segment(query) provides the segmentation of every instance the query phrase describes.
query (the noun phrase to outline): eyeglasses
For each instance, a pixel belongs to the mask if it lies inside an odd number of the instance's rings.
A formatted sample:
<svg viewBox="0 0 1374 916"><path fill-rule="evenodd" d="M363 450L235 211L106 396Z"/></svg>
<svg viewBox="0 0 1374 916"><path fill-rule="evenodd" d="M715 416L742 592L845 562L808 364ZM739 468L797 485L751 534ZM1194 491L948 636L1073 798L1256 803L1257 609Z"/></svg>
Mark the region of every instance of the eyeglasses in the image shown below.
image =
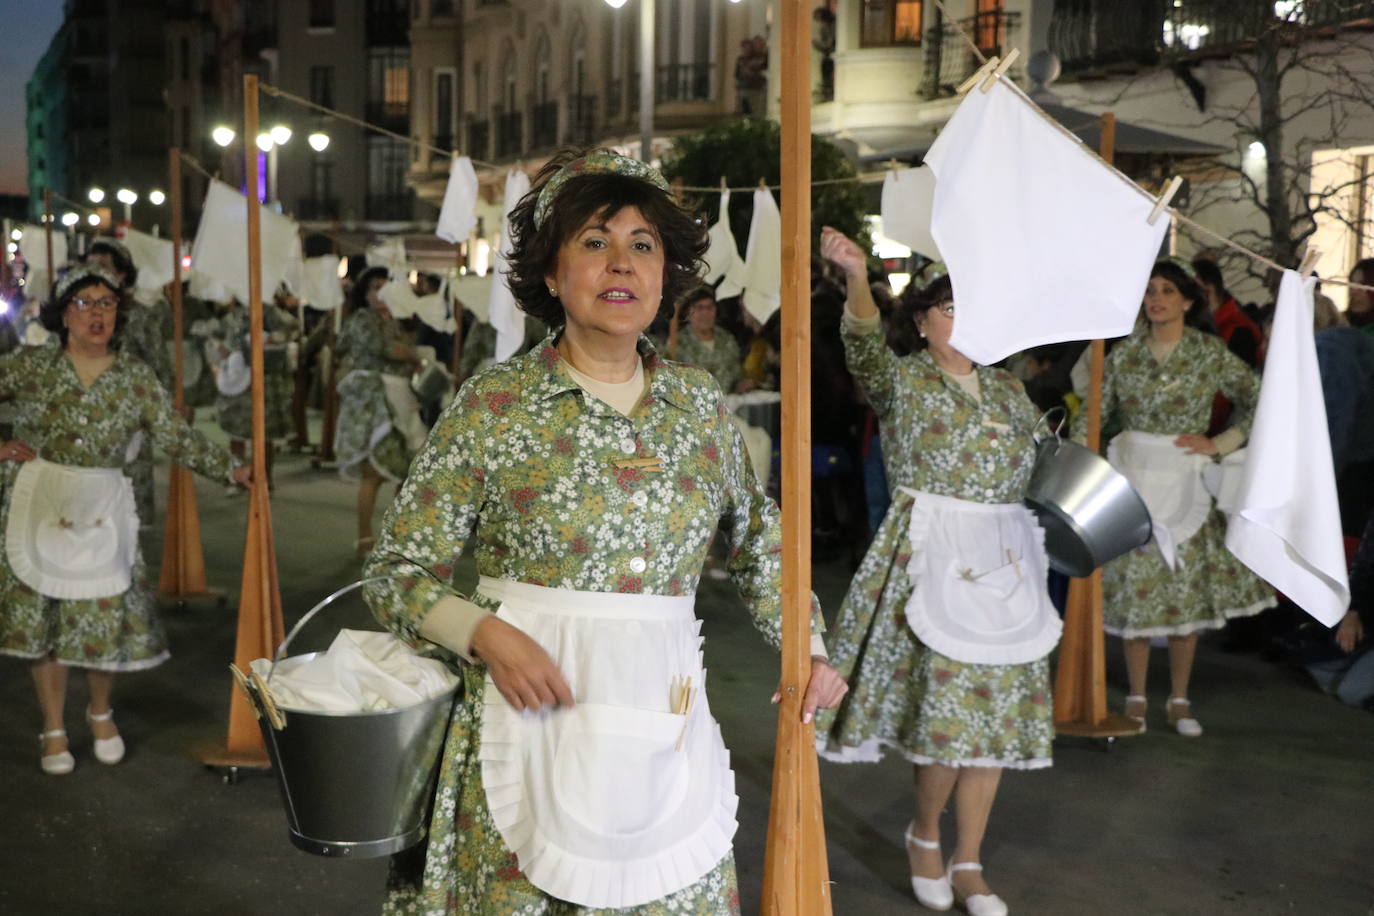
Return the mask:
<svg viewBox="0 0 1374 916"><path fill-rule="evenodd" d="M107 312L116 310L120 301L114 297L102 297L97 299L75 298L71 301L71 305L79 312L87 312L93 308Z"/></svg>
<svg viewBox="0 0 1374 916"><path fill-rule="evenodd" d="M955 304L951 302L936 307L938 311L946 317L953 318L955 313Z"/></svg>

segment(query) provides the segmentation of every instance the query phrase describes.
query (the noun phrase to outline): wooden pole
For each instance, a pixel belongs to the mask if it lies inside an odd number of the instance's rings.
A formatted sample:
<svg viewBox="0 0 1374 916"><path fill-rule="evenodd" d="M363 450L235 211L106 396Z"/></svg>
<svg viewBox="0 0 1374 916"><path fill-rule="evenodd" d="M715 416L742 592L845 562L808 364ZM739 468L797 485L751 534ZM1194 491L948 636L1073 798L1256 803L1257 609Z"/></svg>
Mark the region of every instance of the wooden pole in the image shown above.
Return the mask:
<svg viewBox="0 0 1374 916"><path fill-rule="evenodd" d="M1141 724L1119 713L1109 713L1107 709L1103 617L1102 572L1097 568L1088 578L1074 578L1070 584L1055 682L1054 711L1056 730L1059 734L1086 737L1113 737L1140 733ZM1100 451L1101 439L1105 341L1096 339L1091 345L1091 375L1088 411L1087 447L1095 452ZM1099 155L1108 164L1113 163L1116 122L1114 113L1103 113Z"/></svg>
<svg viewBox="0 0 1374 916"><path fill-rule="evenodd" d="M44 211L44 223L46 250L46 261L48 284L47 299L51 299L55 289L55 272L53 250L53 216L51 202L51 189L46 187L43 191Z"/></svg>
<svg viewBox="0 0 1374 916"><path fill-rule="evenodd" d="M782 673L761 912L766 916L827 916L832 912L814 725L801 723L802 698L810 676L809 623L811 614L810 271L811 208L810 59L811 4L805 0L780 0L781 92L782 334Z"/></svg>
<svg viewBox="0 0 1374 916"><path fill-rule="evenodd" d="M271 520L271 510L267 478L264 391L263 314L260 227L260 204L257 198L259 175L257 157L252 139L258 135L258 77L250 74L243 76L245 130L243 135L248 194L247 205L252 413L252 478L234 663L246 672L254 658L271 658L285 637ZM269 763L255 717L241 690L231 686L231 705L226 742L219 755L205 755L202 759L213 766L266 767Z"/></svg>
<svg viewBox="0 0 1374 916"><path fill-rule="evenodd" d="M222 597L221 593L208 590L193 476L188 469L172 463L170 467L166 518L159 590L162 597L180 601L193 597ZM174 367L174 406L178 413L185 414L183 353L184 319L181 273L181 241L183 230L183 203L181 190L180 149L171 147L168 156L169 198L173 255L173 278L170 290L173 319Z"/></svg>
<svg viewBox="0 0 1374 916"><path fill-rule="evenodd" d="M321 374L323 410L321 439L316 459L312 464L316 467L323 463L335 461L334 442L338 416L337 377L338 356L337 351L337 335L340 317L344 306L341 305L325 317L328 324L326 343L329 354L329 361L327 366L323 368ZM339 255L339 244L335 240L332 245L335 256Z"/></svg>

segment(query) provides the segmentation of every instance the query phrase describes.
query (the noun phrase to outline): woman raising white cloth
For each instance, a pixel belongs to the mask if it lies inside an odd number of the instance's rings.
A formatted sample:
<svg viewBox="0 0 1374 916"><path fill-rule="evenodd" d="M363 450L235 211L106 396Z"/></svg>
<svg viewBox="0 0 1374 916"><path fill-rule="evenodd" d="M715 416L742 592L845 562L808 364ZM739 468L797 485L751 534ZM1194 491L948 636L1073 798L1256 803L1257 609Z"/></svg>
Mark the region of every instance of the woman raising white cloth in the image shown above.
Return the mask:
<svg viewBox="0 0 1374 916"><path fill-rule="evenodd" d="M740 912L731 843L737 800L725 750L705 693L694 595L710 540L723 519L732 549L727 568L759 628L775 647L780 639L780 527L777 507L760 491L718 387L705 371L665 363L642 334L656 314L695 281L705 233L671 198L663 177L644 163L602 151L555 156L513 213L512 288L523 309L555 329L538 348L476 374L464 385L410 468L366 568L369 576L391 576L366 592L375 612L392 630L419 646L444 647L475 662L464 668L466 694L451 719L427 845L395 860L387 913L592 914L731 916ZM804 715L837 702L845 686L821 655L813 658ZM453 563L472 538L481 582L471 602L453 590Z"/></svg>

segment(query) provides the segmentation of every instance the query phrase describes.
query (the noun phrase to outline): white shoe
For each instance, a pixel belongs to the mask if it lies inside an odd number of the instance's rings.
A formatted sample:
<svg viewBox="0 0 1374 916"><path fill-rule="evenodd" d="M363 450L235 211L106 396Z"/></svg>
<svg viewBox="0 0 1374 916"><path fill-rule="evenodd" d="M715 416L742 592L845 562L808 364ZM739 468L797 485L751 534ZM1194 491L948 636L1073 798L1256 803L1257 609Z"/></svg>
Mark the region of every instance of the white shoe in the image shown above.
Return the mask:
<svg viewBox="0 0 1374 916"><path fill-rule="evenodd" d="M948 874L934 879L911 876L911 884L913 892L919 903L930 910L943 911L949 910L953 905L954 897ZM939 841L929 841L916 837L909 826L905 834L905 840L908 847L915 846L922 849L939 851L940 847Z"/></svg>
<svg viewBox="0 0 1374 916"><path fill-rule="evenodd" d="M1127 695L1125 699L1125 707L1124 714L1129 718L1139 723L1139 733L1144 733L1146 729L1147 698L1142 695Z"/></svg>
<svg viewBox="0 0 1374 916"><path fill-rule="evenodd" d="M976 894L961 898L959 902L970 916L1008 916L1009 910L1005 902L998 896L994 894ZM981 864L973 862L962 862L949 865L949 875L956 871L982 871Z"/></svg>
<svg viewBox="0 0 1374 916"><path fill-rule="evenodd" d="M1167 704L1168 722L1174 726L1179 734L1186 737L1197 737L1203 735L1203 730L1198 720L1190 716L1191 710L1190 702L1187 698L1175 697L1170 697Z"/></svg>
<svg viewBox="0 0 1374 916"><path fill-rule="evenodd" d="M75 764L74 758L68 749L57 754L41 756L40 765L43 772L52 775L64 775L72 772ZM41 732L39 736L40 747L45 739L65 737L67 733L62 729Z"/></svg>
<svg viewBox="0 0 1374 916"><path fill-rule="evenodd" d="M109 765L115 765L122 761L125 755L125 746L122 736L117 735L110 739L94 739L94 754L99 762ZM92 715L88 707L86 711L86 718L88 723L104 722L112 720L113 714L112 709L101 715Z"/></svg>

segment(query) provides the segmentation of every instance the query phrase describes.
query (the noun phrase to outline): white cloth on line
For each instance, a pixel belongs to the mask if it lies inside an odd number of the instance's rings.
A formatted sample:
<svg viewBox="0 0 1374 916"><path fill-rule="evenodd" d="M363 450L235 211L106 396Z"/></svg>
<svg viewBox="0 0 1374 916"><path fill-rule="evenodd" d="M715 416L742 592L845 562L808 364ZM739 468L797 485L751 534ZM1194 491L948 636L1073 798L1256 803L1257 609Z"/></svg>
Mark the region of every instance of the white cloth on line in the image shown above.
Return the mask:
<svg viewBox="0 0 1374 916"><path fill-rule="evenodd" d="M970 90L925 157L937 177L931 229L949 271L957 308L950 344L978 364L992 364L1017 351L1047 343L1123 336L1132 330L1148 279L1169 225L1167 213L1149 225L1152 201L1105 167L1082 143L1065 135L1044 120L1022 93L999 78L989 92Z"/></svg>
<svg viewBox="0 0 1374 916"><path fill-rule="evenodd" d="M707 268L702 280L709 285L721 281L716 290L716 298L728 298L739 294L744 289L745 269L744 261L739 255L738 247L731 228L728 211L730 193L727 189L721 193L718 219L708 232L708 249L704 259Z"/></svg>
<svg viewBox="0 0 1374 916"><path fill-rule="evenodd" d="M338 275L339 256L332 254L305 259L301 273L301 286L298 292L299 298L306 304L321 311L331 311L341 306L344 300L343 288Z"/></svg>
<svg viewBox="0 0 1374 916"><path fill-rule="evenodd" d="M233 295L225 285L217 280L195 269L193 259L193 265L189 276L188 295L207 302L226 303L232 300Z"/></svg>
<svg viewBox="0 0 1374 916"><path fill-rule="evenodd" d="M20 226L21 236L17 244L28 266L26 281L26 297L46 300L49 296L49 289L56 279L47 273L47 233L43 227L30 224ZM52 263L55 271L60 271L67 262L68 249L65 231L54 228L52 235Z"/></svg>
<svg viewBox="0 0 1374 916"><path fill-rule="evenodd" d="M884 180L881 201L882 234L935 261L944 261L931 231L931 221L936 183L935 174L927 164L914 168L888 171Z"/></svg>
<svg viewBox="0 0 1374 916"><path fill-rule="evenodd" d="M1313 323L1313 282L1288 269L1281 279L1261 390L1248 444L1244 478L1228 528L1226 545L1238 559L1324 625L1334 626L1348 610L1350 593L1328 429L1316 356Z"/></svg>
<svg viewBox="0 0 1374 916"><path fill-rule="evenodd" d="M126 229L121 239L128 250L138 273L136 283L136 289L160 293L163 287L172 282L175 277L173 260L174 250L172 241L131 229Z"/></svg>
<svg viewBox="0 0 1374 916"><path fill-rule="evenodd" d="M193 248L192 269L223 286L227 291L245 305L249 303L249 282L247 230L247 198L226 184L211 180ZM264 301L269 300L282 282L292 261L299 253L298 225L294 221L265 207L260 207L261 290Z"/></svg>
<svg viewBox="0 0 1374 916"><path fill-rule="evenodd" d="M498 250L493 268L496 275L492 282L488 310L490 323L496 331L495 360L501 362L515 354L523 342L525 330L525 314L519 308L507 282L512 246L510 227L510 213L530 188L529 178L523 170L518 169L508 172L505 186L504 209Z"/></svg>
<svg viewBox="0 0 1374 916"><path fill-rule="evenodd" d="M438 237L450 243L459 243L467 240L477 222L476 210L479 186L477 177L470 158L466 156L455 156L451 161L449 177L435 231Z"/></svg>
<svg viewBox="0 0 1374 916"><path fill-rule="evenodd" d="M287 710L350 713L410 707L443 695L457 685L457 679L442 661L419 656L390 633L343 629L335 637L327 651L285 658L274 666L267 658L256 659L249 664L267 682L276 703Z"/></svg>
<svg viewBox="0 0 1374 916"><path fill-rule="evenodd" d="M1178 548L1201 529L1212 509L1212 495L1204 481L1205 469L1212 463L1206 455L1188 453L1174 443L1175 436L1127 430L1114 437L1109 444L1107 454L1110 463L1125 476L1149 510L1154 541L1167 566L1175 572L1178 568Z"/></svg>
<svg viewBox="0 0 1374 916"><path fill-rule="evenodd" d="M378 297L388 308L393 318L401 320L414 316L416 312L419 298L414 292L409 283L403 277L399 279L392 279L383 285L378 292Z"/></svg>
<svg viewBox="0 0 1374 916"><path fill-rule="evenodd" d="M451 298L462 302L465 310L473 312L475 318L484 322L488 320L494 277L489 270L486 274L480 275L474 272L469 272L453 279L449 290Z"/></svg>
<svg viewBox="0 0 1374 916"><path fill-rule="evenodd" d="M404 237L395 236L383 239L369 246L365 253L365 260L368 267L384 267L394 272L406 273L407 257Z"/></svg>
<svg viewBox="0 0 1374 916"><path fill-rule="evenodd" d="M758 189L753 192L753 211L745 259L743 306L762 324L781 307L781 219L777 203L770 190Z"/></svg>

